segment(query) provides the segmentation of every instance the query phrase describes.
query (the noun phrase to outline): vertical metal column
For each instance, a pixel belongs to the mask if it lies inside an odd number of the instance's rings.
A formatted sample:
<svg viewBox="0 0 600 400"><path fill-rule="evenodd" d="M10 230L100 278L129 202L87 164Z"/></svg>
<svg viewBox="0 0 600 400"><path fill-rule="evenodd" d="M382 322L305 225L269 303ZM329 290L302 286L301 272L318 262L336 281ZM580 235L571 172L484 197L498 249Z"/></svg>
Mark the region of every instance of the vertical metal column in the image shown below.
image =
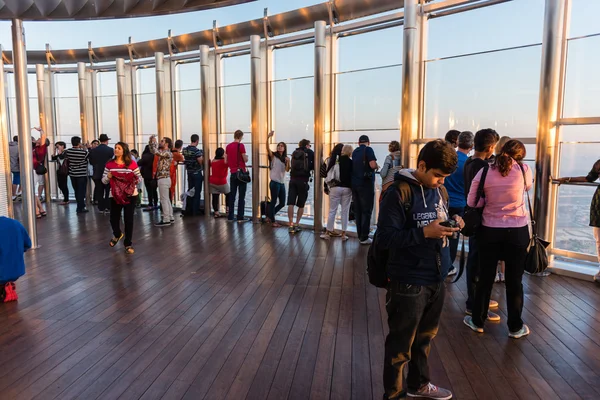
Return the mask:
<svg viewBox="0 0 600 400"><path fill-rule="evenodd" d="M7 99L5 82L6 76L4 70L4 59L0 56L0 142L1 146L0 150L4 155L4 164L0 167L4 168L4 176L6 180L6 188L7 216L10 218L14 218L14 213L12 197L12 177L10 165L9 142L10 138L8 126L8 117L6 99ZM2 54L2 48L0 45L0 55Z"/></svg>
<svg viewBox="0 0 600 400"><path fill-rule="evenodd" d="M157 133L159 140L165 137L166 126L165 117L165 103L164 99L165 85L164 60L164 53L158 52L155 55L156 90L157 114Z"/></svg>
<svg viewBox="0 0 600 400"><path fill-rule="evenodd" d="M537 134L536 139L537 146L535 180L534 215L538 235L543 238L549 238L553 232L549 217L551 213L558 189L551 184L550 180L553 162L557 156L556 139L556 122L558 118L559 106L560 78L563 44L566 11L566 4L564 0L546 0L542 48L539 101L538 108Z"/></svg>
<svg viewBox="0 0 600 400"><path fill-rule="evenodd" d="M97 72L94 70L89 70L86 75L88 84L86 93L88 126L88 133L91 139L98 139L100 134L99 129L99 120L98 103Z"/></svg>
<svg viewBox="0 0 600 400"><path fill-rule="evenodd" d="M87 110L87 75L86 66L84 62L77 62L78 82L79 95L80 117L80 123L82 142L87 144L89 141L88 129Z"/></svg>
<svg viewBox="0 0 600 400"><path fill-rule="evenodd" d="M315 21L315 29L314 88L314 149L315 155L314 190L314 227L315 231L321 231L323 228L323 181L318 174L318 169L323 161L323 150L326 112L326 59L327 55L326 42L326 21Z"/></svg>
<svg viewBox="0 0 600 400"><path fill-rule="evenodd" d="M27 74L27 61L25 37L22 20L18 19L12 19L12 35L15 83L17 118L17 122L19 137L19 147L20 169L23 204L23 209L22 216L24 225L32 241L32 248L38 248L36 224L35 186L33 176L33 162L30 123L29 100Z"/></svg>
<svg viewBox="0 0 600 400"><path fill-rule="evenodd" d="M413 140L417 138L418 132L418 110L417 103L419 94L418 89L418 72L417 57L418 45L417 20L418 8L417 6L418 0L405 0L404 5L403 46L402 81L401 122L401 133L400 137L402 156L402 162L405 167L412 167L416 166L416 151L413 150Z"/></svg>
<svg viewBox="0 0 600 400"><path fill-rule="evenodd" d="M116 61L117 87L118 112L119 134L119 141L123 142L127 142L127 125L126 120L127 116L126 107L126 78L125 63L123 58L117 58Z"/></svg>
<svg viewBox="0 0 600 400"><path fill-rule="evenodd" d="M209 45L200 45L200 69L201 87L200 91L201 99L201 114L202 136L202 144L204 156L204 182L205 216L210 217L210 211L212 208L212 196L210 196L210 185L209 181L210 173L210 167L209 165L212 148L210 141L210 113L209 109L210 95L209 89L210 85L210 70L209 49Z"/></svg>
<svg viewBox="0 0 600 400"><path fill-rule="evenodd" d="M50 144L45 162L48 172L44 175L45 187L45 193L46 203L50 205L51 199L51 183L50 176L51 174L50 169L49 158L54 144L52 132L53 130L49 123L48 114L51 110L46 109L46 80L47 76L43 65L37 63L36 68L36 76L38 99L39 123L42 130L46 133L49 140L50 140ZM53 171L55 169L53 165L52 167Z"/></svg>
<svg viewBox="0 0 600 400"><path fill-rule="evenodd" d="M260 214L260 134L260 81L261 69L260 38L259 34L250 36L251 56L251 130L252 152L252 218L254 223L259 222Z"/></svg>

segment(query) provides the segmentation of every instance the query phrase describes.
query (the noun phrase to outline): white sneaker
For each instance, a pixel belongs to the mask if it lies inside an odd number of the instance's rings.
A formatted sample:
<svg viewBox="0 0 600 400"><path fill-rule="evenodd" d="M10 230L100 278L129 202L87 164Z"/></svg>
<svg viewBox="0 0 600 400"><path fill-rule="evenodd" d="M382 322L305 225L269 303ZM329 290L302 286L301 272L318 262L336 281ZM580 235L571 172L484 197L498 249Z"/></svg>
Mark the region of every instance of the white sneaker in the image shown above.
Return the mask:
<svg viewBox="0 0 600 400"><path fill-rule="evenodd" d="M325 232L321 234L320 237L321 239L328 240L330 239L330 236L326 233L328 232Z"/></svg>
<svg viewBox="0 0 600 400"><path fill-rule="evenodd" d="M515 332L509 332L509 337L511 338L518 339L522 337L526 336L530 334L530 330L528 326L524 324L523 325L523 326L519 331Z"/></svg>
<svg viewBox="0 0 600 400"><path fill-rule="evenodd" d="M367 240L361 241L360 240L360 244L363 245L369 245L374 241L370 238L365 239Z"/></svg>
<svg viewBox="0 0 600 400"><path fill-rule="evenodd" d="M457 268L453 267L449 270L448 275L449 276L458 274L457 273Z"/></svg>
<svg viewBox="0 0 600 400"><path fill-rule="evenodd" d="M344 235L343 234L341 238L343 242L344 241L346 241L350 238L348 236Z"/></svg>

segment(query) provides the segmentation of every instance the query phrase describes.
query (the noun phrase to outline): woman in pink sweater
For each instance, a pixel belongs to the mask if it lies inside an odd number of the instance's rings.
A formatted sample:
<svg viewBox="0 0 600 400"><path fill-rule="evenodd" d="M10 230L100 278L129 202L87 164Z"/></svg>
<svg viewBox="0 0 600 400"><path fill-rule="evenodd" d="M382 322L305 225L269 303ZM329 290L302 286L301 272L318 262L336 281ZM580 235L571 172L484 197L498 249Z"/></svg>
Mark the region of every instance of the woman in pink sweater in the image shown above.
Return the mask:
<svg viewBox="0 0 600 400"><path fill-rule="evenodd" d="M489 302L494 282L498 260L504 260L506 264L505 275L509 334L510 338L519 338L529 334L529 328L522 322L523 294L522 279L530 236L528 226L528 212L526 208L525 191L531 188L533 179L531 171L522 161L526 155L525 145L517 140L510 140L504 146L493 164L480 170L474 179L468 197L467 202L470 207L483 207L482 226L478 233L480 261L480 278L476 287L472 315L465 317L464 321L472 330L482 333L488 310ZM478 188L483 176L484 181L483 192L478 204L476 204Z"/></svg>

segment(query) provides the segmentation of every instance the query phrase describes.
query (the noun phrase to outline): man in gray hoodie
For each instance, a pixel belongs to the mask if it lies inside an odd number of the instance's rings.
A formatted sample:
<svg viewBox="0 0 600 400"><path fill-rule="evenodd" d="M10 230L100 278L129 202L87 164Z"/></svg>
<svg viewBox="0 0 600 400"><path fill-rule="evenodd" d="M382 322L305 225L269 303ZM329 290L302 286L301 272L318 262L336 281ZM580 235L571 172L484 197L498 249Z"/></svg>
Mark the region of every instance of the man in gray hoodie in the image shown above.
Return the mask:
<svg viewBox="0 0 600 400"><path fill-rule="evenodd" d="M20 164L19 157L18 140L18 136L14 136L13 141L9 143L10 166L12 175L12 188L13 200L16 200L19 194L20 190Z"/></svg>

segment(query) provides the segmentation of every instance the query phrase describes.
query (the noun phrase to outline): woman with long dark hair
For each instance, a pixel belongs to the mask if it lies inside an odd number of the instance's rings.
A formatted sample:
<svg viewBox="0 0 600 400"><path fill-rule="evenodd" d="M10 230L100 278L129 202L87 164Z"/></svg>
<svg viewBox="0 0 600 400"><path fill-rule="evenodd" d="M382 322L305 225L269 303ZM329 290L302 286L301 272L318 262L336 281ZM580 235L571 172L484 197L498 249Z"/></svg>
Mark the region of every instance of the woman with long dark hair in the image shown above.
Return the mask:
<svg viewBox="0 0 600 400"><path fill-rule="evenodd" d="M285 205L286 194L285 183L285 175L290 169L290 160L287 155L287 145L283 142L278 142L276 152L271 151L270 146L270 141L274 134L272 130L268 135L268 139L266 145L270 168L270 187L271 199L268 205L267 212L267 222L271 222L273 227L280 227L281 225L276 222L275 216Z"/></svg>
<svg viewBox="0 0 600 400"><path fill-rule="evenodd" d="M104 184L110 184L111 191L110 192L111 201L110 214L110 221L114 236L109 243L110 247L114 247L124 237L125 252L128 254L133 254L132 239L135 208L138 194L137 185L142 178L137 163L132 159L128 144L119 141L115 146L114 153L114 158L106 164L102 180ZM122 209L124 212L124 235L120 226L121 214Z"/></svg>
<svg viewBox="0 0 600 400"><path fill-rule="evenodd" d="M351 157L353 149L351 145L345 145L342 143L338 143L331 152L327 167L327 175L326 182L329 187L329 195L330 199L329 206L329 213L327 221L327 230L320 237L327 240L331 237L341 237L344 241L348 239L346 234L349 217L350 206L352 199L351 183L352 171L352 162ZM338 207L341 206L341 214L342 232L341 234L334 231L334 225Z"/></svg>
<svg viewBox="0 0 600 400"><path fill-rule="evenodd" d="M468 206L473 207L483 207L482 225L477 234L480 258L480 273L475 292L472 315L465 317L464 323L476 332L482 333L486 319L497 266L499 260L505 260L505 274L509 337L517 339L530 334L530 329L522 322L523 296L522 279L530 236L528 226L528 215L524 192L532 187L533 180L531 171L527 165L522 163L527 153L524 144L517 140L508 140L492 165L479 171L472 182L468 197ZM476 202L479 183L484 178L483 195L478 204Z"/></svg>
<svg viewBox="0 0 600 400"><path fill-rule="evenodd" d="M214 217L218 218L222 217L220 210L220 196L221 194L225 195L226 203L228 199L228 195L230 191L230 186L227 181L228 166L224 158L225 150L219 146L215 153L215 158L210 163L210 168L211 168L209 181L212 197L212 205L214 213Z"/></svg>

